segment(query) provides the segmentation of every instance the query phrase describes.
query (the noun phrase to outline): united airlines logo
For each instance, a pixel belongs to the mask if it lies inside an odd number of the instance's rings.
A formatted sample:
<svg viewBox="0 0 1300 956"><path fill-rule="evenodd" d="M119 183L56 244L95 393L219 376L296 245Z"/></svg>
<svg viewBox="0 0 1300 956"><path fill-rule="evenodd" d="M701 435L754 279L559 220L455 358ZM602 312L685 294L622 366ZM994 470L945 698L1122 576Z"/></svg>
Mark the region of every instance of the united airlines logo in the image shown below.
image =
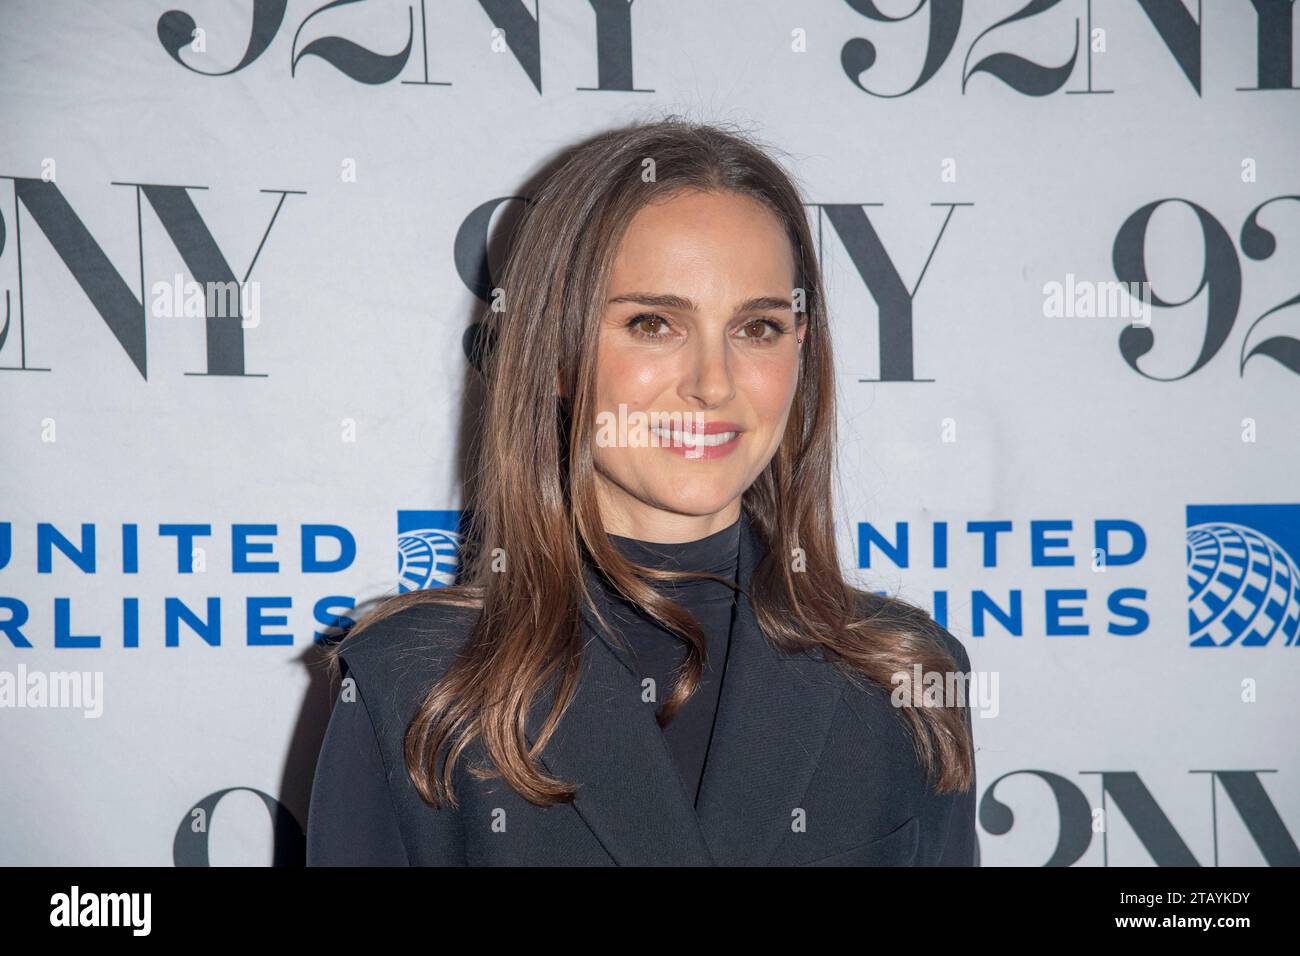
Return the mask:
<svg viewBox="0 0 1300 956"><path fill-rule="evenodd" d="M1263 504L1255 505L1188 505L1186 551L1189 588L1189 623L1190 647L1263 646L1274 642L1283 646L1299 646L1300 612L1300 504Z"/></svg>
<svg viewBox="0 0 1300 956"><path fill-rule="evenodd" d="M461 530L462 511L398 510L398 572L400 593L432 587L442 587L454 584L459 568L459 550L464 539Z"/></svg>

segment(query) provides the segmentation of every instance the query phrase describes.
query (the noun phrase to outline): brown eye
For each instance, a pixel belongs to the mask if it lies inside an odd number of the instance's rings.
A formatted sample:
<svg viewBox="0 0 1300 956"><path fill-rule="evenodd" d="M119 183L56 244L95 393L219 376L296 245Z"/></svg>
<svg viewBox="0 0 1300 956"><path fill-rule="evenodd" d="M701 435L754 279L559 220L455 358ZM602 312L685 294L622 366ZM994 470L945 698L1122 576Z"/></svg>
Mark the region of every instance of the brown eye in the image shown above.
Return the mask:
<svg viewBox="0 0 1300 956"><path fill-rule="evenodd" d="M742 327L748 333L743 337L761 341L773 341L786 332L786 328L780 323L774 320L766 318L751 320Z"/></svg>
<svg viewBox="0 0 1300 956"><path fill-rule="evenodd" d="M652 313L644 313L632 317L627 324L628 328L636 334L645 338L656 339L665 337L667 321L662 316Z"/></svg>

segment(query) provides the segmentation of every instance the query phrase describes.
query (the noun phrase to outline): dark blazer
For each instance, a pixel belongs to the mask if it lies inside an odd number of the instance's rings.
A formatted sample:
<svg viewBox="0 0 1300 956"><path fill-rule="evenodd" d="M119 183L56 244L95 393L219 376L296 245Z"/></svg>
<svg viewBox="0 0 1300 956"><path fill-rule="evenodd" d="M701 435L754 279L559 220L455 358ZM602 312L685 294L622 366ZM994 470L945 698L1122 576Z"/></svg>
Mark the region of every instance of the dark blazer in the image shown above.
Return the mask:
<svg viewBox="0 0 1300 956"><path fill-rule="evenodd" d="M697 807L686 791L651 709L640 700L640 681L607 635L584 614L585 647L580 688L540 759L547 771L580 787L574 802L541 809L518 796L499 778L481 781L465 772L466 759L487 764L478 740L457 761L454 779L459 809L433 809L421 800L403 767L403 734L425 693L447 668L478 612L430 605L408 608L343 641L343 673L353 678L359 699L335 705L316 771L307 834L307 865L839 865L858 866L977 865L974 790L941 796L925 786L904 719L883 688L853 684L817 652L792 656L775 651L756 623L751 603L740 594L716 721ZM746 588L764 548L742 511L739 583ZM526 735L532 744L552 702L549 694L539 694L530 713ZM948 647L963 672L971 669L966 650L936 623L934 636Z"/></svg>

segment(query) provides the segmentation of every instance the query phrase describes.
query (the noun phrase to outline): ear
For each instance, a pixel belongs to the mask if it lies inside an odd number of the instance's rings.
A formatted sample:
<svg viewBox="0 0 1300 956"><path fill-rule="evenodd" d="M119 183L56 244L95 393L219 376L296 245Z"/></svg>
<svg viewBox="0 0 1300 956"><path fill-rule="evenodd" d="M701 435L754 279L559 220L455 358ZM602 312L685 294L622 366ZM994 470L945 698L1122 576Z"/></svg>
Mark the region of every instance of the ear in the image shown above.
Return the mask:
<svg viewBox="0 0 1300 956"><path fill-rule="evenodd" d="M801 314L796 323L796 338L797 346L801 349L807 336L808 326L808 320L805 314Z"/></svg>

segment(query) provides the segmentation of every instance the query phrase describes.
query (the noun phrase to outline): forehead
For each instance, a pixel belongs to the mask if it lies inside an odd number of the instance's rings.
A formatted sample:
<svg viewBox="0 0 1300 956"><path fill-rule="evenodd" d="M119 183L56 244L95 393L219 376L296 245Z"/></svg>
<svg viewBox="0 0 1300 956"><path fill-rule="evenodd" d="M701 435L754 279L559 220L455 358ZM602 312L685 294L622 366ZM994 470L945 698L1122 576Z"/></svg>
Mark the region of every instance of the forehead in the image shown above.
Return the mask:
<svg viewBox="0 0 1300 956"><path fill-rule="evenodd" d="M739 193L690 191L641 208L633 218L620 244L611 276L611 294L629 291L683 292L690 285L698 295L760 292L789 294L795 274L793 249L780 218L761 202Z"/></svg>

